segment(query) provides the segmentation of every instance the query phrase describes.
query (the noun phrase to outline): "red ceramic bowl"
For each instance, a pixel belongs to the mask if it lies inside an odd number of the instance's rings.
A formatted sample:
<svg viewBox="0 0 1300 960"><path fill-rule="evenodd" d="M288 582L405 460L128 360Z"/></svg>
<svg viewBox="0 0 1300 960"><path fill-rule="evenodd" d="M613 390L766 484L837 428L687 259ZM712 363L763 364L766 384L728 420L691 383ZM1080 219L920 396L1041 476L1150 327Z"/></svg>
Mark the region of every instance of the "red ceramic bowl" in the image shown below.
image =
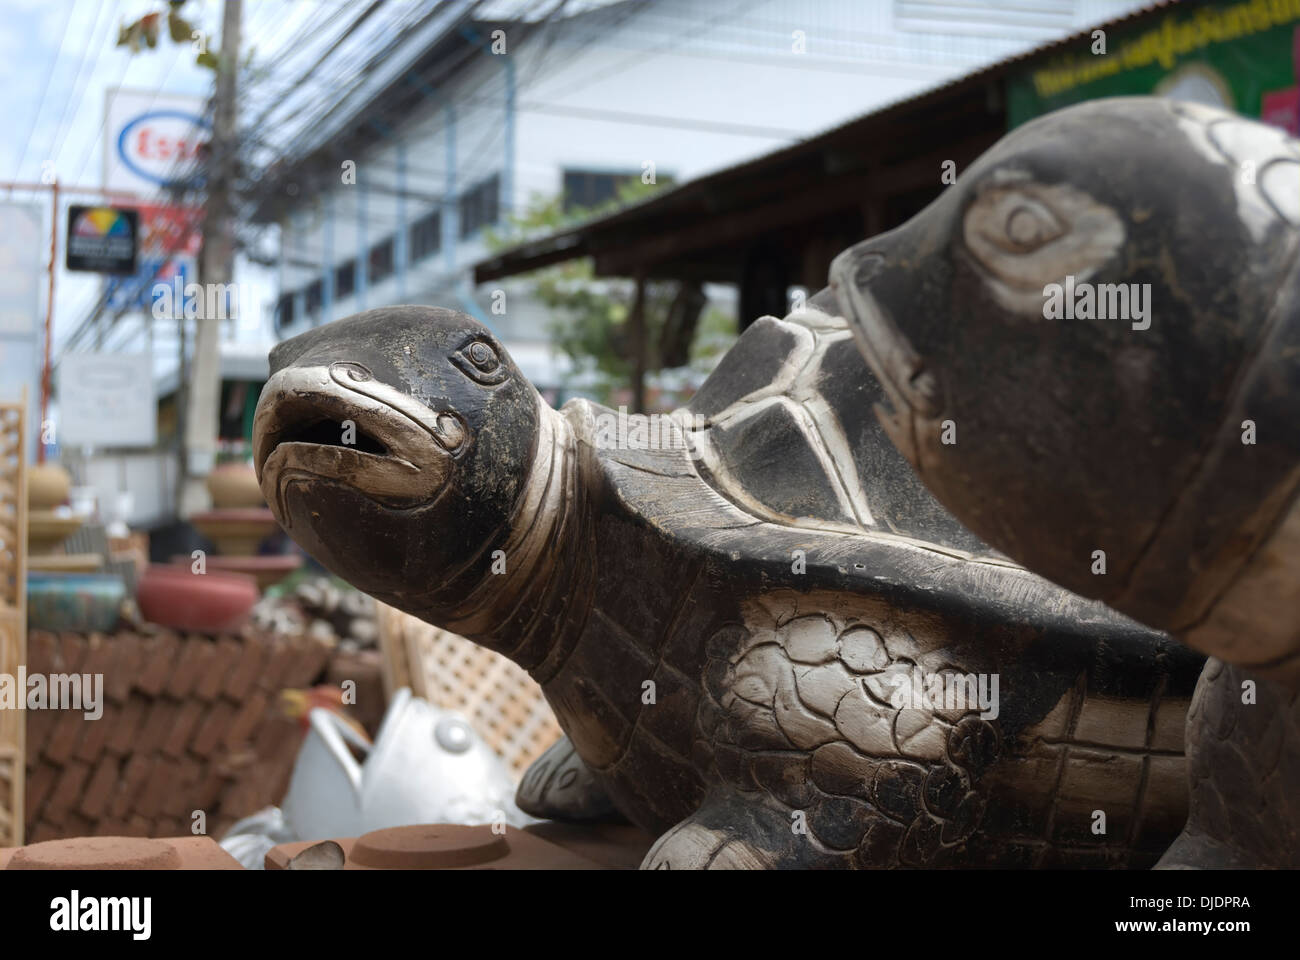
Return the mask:
<svg viewBox="0 0 1300 960"><path fill-rule="evenodd" d="M188 568L155 564L149 566L139 582L136 597L142 616L150 622L175 629L205 633L220 633L234 630L243 624L260 595L255 578L246 575L216 572L194 574Z"/></svg>
<svg viewBox="0 0 1300 960"><path fill-rule="evenodd" d="M233 556L209 555L205 562L208 570L223 573L244 574L255 578L261 590L265 590L283 580L303 566L303 558L299 553L256 556ZM192 567L193 561L190 555L176 555L171 558L173 566Z"/></svg>

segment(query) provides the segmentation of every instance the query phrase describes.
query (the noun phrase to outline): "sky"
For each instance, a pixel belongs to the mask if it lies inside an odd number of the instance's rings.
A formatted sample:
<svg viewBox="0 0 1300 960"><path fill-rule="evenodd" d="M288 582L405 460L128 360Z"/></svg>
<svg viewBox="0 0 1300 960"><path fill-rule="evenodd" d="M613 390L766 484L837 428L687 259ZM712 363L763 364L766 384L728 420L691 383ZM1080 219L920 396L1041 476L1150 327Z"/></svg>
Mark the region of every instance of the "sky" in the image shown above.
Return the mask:
<svg viewBox="0 0 1300 960"><path fill-rule="evenodd" d="M64 186L99 186L101 181L105 91L115 87L207 97L211 92L212 72L195 64L191 46L174 44L164 33L157 47L136 53L114 46L120 26L148 13L167 9L164 0L0 0L0 88L6 92L0 112L7 135L0 139L0 179L2 183L39 181L52 170ZM253 43L257 57L270 57L310 18L335 9L340 0L245 0L245 53ZM56 279L55 341L57 345L77 325L100 296L100 281L95 275L59 270ZM189 0L183 12L194 26L211 36L219 36L221 5L215 0ZM37 199L48 205L48 194L0 189L0 198ZM245 321L261 326L261 317L250 314ZM78 197L79 202L93 201L94 197Z"/></svg>

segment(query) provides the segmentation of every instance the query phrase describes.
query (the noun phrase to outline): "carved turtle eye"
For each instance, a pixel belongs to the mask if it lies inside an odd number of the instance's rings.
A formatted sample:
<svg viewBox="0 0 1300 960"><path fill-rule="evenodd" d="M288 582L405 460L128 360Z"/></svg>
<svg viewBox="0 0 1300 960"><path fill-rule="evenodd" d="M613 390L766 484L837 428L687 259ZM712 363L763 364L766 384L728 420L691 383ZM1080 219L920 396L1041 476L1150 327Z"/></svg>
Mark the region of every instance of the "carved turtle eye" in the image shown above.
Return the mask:
<svg viewBox="0 0 1300 960"><path fill-rule="evenodd" d="M488 343L478 338L466 344L453 355L452 359L466 374L476 381L485 385L495 385L507 378L508 370L501 361L495 349Z"/></svg>
<svg viewBox="0 0 1300 960"><path fill-rule="evenodd" d="M1009 253L1023 253L1033 251L1061 237L1065 232L1065 227L1057 217L1047 206L1028 196L1009 194L999 198L983 232L985 239Z"/></svg>
<svg viewBox="0 0 1300 960"><path fill-rule="evenodd" d="M331 374L336 380L342 377L353 382L367 382L373 379L372 373L361 364L349 361L337 361L330 366Z"/></svg>
<svg viewBox="0 0 1300 960"><path fill-rule="evenodd" d="M1125 236L1123 221L1116 211L1075 186L1063 183L1048 184L1036 182L1021 170L999 169L985 182L976 186L975 194L965 212L961 226L966 251L991 292L1006 309L1028 316L1042 316L1044 286L1070 274L1078 277L1099 269L1121 249Z"/></svg>

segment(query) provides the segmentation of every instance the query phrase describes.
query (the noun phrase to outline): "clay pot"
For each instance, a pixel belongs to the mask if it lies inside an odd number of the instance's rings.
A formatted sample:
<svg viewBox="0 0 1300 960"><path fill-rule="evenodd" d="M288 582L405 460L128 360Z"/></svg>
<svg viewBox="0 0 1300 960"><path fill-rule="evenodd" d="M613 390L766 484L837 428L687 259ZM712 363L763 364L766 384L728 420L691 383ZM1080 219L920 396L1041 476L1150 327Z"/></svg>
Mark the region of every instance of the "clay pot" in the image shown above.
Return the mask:
<svg viewBox="0 0 1300 960"><path fill-rule="evenodd" d="M240 628L260 596L256 581L251 577L238 574L214 572L195 574L185 567L151 564L139 581L136 598L142 616L150 622L180 630L212 634L229 632Z"/></svg>
<svg viewBox="0 0 1300 960"><path fill-rule="evenodd" d="M255 470L251 465L244 463L229 463L218 466L209 473L206 484L215 509L227 509L256 508L265 506L265 501L257 481Z"/></svg>
<svg viewBox="0 0 1300 960"><path fill-rule="evenodd" d="M32 509L28 516L28 547L31 555L43 555L51 553L56 549L85 523L85 518L81 515L58 513L49 509Z"/></svg>
<svg viewBox="0 0 1300 960"><path fill-rule="evenodd" d="M190 524L205 537L214 543L219 553L234 556L254 556L261 542L275 531L277 523L270 508L257 508L222 509L195 514L190 519Z"/></svg>
<svg viewBox="0 0 1300 960"><path fill-rule="evenodd" d="M282 581L302 566L303 556L296 554L244 556L209 555L206 559L206 568L210 571L244 574L254 577L257 581L260 589L265 590ZM172 556L172 564L188 568L193 564L192 556L187 555Z"/></svg>
<svg viewBox="0 0 1300 960"><path fill-rule="evenodd" d="M67 470L57 463L49 462L43 464L29 466L27 475L29 508L34 511L42 511L51 510L67 501L71 485L71 477Z"/></svg>

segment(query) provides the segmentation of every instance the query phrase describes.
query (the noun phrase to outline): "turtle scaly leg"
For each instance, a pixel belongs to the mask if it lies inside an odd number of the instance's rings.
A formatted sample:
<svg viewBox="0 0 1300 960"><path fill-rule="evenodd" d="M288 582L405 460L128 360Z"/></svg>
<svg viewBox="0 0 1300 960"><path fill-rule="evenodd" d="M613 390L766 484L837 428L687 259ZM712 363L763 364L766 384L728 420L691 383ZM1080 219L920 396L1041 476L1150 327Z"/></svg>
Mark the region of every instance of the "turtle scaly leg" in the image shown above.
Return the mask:
<svg viewBox="0 0 1300 960"><path fill-rule="evenodd" d="M790 818L787 811L750 795L724 787L717 787L709 793L698 811L666 832L648 852L641 869L755 869L823 867L836 865L837 855L809 841L808 832L798 818Z"/></svg>
<svg viewBox="0 0 1300 960"><path fill-rule="evenodd" d="M1186 731L1190 794L1189 816L1185 829L1157 864L1157 869L1208 869L1300 866L1300 797L1295 789L1300 780L1300 681L1293 675L1281 676L1210 659L1201 675L1187 718Z"/></svg>
<svg viewBox="0 0 1300 960"><path fill-rule="evenodd" d="M538 758L525 773L517 792L516 804L526 813L539 818L566 821L586 822L621 818L605 791L578 754L567 736L562 736Z"/></svg>

